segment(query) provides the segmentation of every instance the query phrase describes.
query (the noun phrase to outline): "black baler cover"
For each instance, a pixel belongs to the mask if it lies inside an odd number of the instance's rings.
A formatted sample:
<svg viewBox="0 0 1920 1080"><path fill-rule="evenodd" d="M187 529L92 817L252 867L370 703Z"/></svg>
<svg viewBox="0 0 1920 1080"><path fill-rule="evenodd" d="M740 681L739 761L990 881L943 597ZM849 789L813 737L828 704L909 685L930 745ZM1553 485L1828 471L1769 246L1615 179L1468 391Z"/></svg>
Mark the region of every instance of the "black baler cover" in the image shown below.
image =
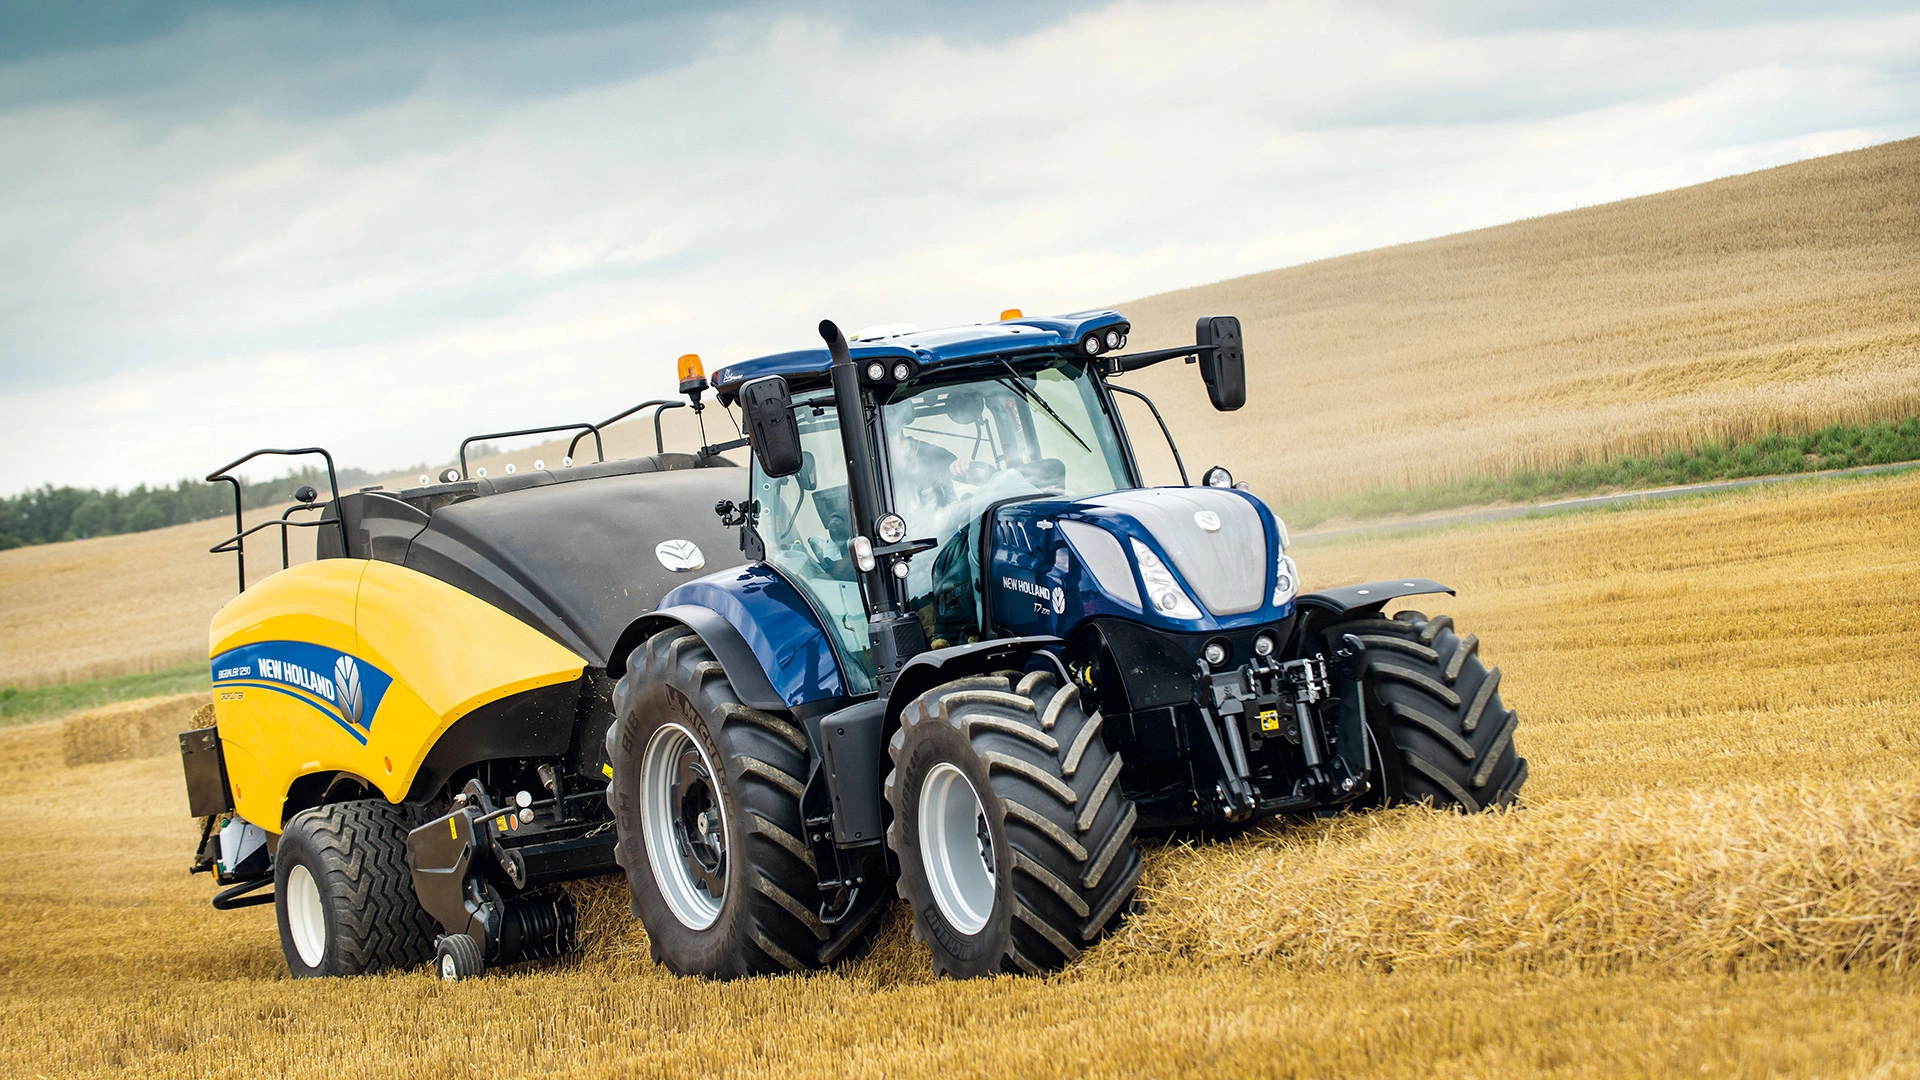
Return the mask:
<svg viewBox="0 0 1920 1080"><path fill-rule="evenodd" d="M717 499L746 497L746 473L736 468L705 467L611 475L498 492L440 507L408 546L402 564L467 591L534 626L599 667L606 664L620 634L638 617L653 611L671 588L708 573L744 563L736 530L722 526L713 509ZM655 554L656 544L673 539L693 541L704 555L706 565L695 571L669 571Z"/></svg>

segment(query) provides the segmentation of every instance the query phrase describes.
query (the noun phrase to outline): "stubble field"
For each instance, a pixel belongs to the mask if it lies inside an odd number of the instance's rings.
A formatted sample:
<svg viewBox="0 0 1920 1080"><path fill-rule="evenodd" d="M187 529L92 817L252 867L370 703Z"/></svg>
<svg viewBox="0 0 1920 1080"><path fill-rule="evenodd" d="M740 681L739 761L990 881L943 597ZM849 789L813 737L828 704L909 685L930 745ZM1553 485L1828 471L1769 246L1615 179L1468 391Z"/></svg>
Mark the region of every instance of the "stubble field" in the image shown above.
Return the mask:
<svg viewBox="0 0 1920 1080"><path fill-rule="evenodd" d="M1310 587L1415 572L1450 583L1461 595L1417 601L1479 636L1523 722L1518 742L1533 764L1525 810L1467 818L1415 810L1270 827L1228 843L1153 848L1141 916L1055 978L936 983L897 914L868 957L826 974L715 984L672 978L654 966L613 882L585 884L585 945L578 958L446 987L424 972L301 984L285 978L269 908L218 914L205 905L210 885L183 872L192 838L176 763L165 758L68 769L59 760L57 724L0 731L0 976L0 1072L28 1076L760 1075L1417 1076L1920 1075L1920 773L1920 680L1913 643L1920 632L1920 477L1793 485L1637 509L1296 547Z"/></svg>

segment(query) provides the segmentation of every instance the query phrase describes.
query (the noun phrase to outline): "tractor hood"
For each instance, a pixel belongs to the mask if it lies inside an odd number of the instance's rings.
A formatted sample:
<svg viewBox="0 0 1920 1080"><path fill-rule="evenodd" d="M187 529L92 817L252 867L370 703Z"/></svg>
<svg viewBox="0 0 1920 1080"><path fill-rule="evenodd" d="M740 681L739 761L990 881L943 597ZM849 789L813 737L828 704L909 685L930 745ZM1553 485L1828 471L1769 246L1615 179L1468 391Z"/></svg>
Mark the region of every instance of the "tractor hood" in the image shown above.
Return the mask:
<svg viewBox="0 0 1920 1080"><path fill-rule="evenodd" d="M1117 616L1177 631L1227 629L1278 621L1291 615L1298 576L1284 549L1286 531L1262 501L1244 491L1201 487L1129 489L1071 500L1033 500L1004 505L995 512L985 591L991 624L1013 634L1062 634L1090 616Z"/></svg>

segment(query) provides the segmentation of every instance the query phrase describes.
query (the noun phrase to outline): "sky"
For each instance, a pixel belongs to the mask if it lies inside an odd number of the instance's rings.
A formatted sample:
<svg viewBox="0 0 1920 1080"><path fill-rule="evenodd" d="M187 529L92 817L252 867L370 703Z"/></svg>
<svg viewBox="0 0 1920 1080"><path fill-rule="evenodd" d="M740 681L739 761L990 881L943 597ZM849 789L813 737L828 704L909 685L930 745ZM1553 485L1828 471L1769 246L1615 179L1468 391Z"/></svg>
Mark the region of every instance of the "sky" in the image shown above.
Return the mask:
<svg viewBox="0 0 1920 1080"><path fill-rule="evenodd" d="M49 483L122 488L198 475L259 445L327 445L341 463L377 469L448 460L464 434L600 417L672 390L674 357L697 351L709 365L814 343L814 322L951 324L1090 307L1342 254L1609 201L1920 134L1920 3L1438 2L1411 0L1136 2L612 2L42 3L0 0L0 494Z"/></svg>

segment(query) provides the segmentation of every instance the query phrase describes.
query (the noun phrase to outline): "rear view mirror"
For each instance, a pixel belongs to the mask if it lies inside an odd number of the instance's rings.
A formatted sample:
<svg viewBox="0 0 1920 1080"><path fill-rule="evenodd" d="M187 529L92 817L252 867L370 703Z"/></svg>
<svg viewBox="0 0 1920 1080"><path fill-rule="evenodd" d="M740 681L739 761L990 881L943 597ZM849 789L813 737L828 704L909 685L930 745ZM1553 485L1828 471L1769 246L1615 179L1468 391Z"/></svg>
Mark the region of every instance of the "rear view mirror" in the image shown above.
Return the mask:
<svg viewBox="0 0 1920 1080"><path fill-rule="evenodd" d="M1196 345L1214 347L1201 353L1199 365L1211 402L1217 411L1237 410L1244 405L1246 397L1245 365L1240 324L1234 316L1211 316L1199 318L1196 328Z"/></svg>
<svg viewBox="0 0 1920 1080"><path fill-rule="evenodd" d="M799 472L805 463L788 387L784 378L776 375L753 380L742 385L738 395L747 421L749 438L755 455L764 473L770 477L785 477Z"/></svg>

